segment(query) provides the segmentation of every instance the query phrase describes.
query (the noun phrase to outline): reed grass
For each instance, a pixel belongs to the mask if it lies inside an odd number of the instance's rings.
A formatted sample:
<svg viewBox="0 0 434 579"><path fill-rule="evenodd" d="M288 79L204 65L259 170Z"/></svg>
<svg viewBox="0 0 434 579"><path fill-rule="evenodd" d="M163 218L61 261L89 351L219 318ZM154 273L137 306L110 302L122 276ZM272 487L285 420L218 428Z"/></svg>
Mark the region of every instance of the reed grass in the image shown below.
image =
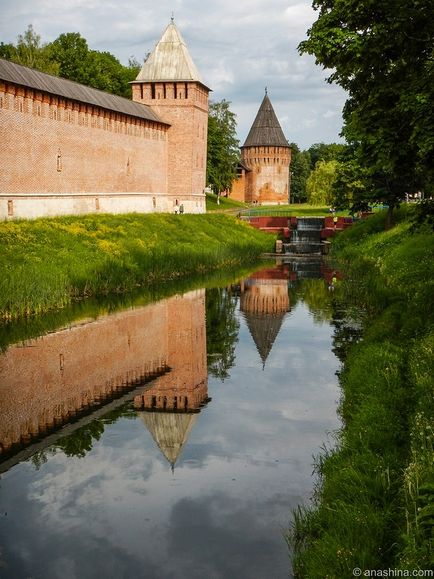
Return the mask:
<svg viewBox="0 0 434 579"><path fill-rule="evenodd" d="M0 319L5 321L63 308L74 300L111 293L123 293L136 288L250 263L262 253L273 249L274 237L258 231L232 217L220 214L212 215L127 214L74 216L5 222L0 223L0 241L2 248L0 259Z"/></svg>
<svg viewBox="0 0 434 579"><path fill-rule="evenodd" d="M347 230L335 239L333 249L346 273L346 295L335 295L339 308L356 304L362 311L362 338L343 349L343 365L340 375L342 398L339 409L344 425L336 435L336 446L323 452L316 460L317 484L311 505L302 507L294 514L294 523L288 537L293 553L294 575L299 578L352 577L352 569L396 569L408 571L433 568L434 562L434 467L433 463L434 369L434 235L426 226L413 231L407 209L398 214L398 223L392 230L384 231L385 214L376 216Z"/></svg>

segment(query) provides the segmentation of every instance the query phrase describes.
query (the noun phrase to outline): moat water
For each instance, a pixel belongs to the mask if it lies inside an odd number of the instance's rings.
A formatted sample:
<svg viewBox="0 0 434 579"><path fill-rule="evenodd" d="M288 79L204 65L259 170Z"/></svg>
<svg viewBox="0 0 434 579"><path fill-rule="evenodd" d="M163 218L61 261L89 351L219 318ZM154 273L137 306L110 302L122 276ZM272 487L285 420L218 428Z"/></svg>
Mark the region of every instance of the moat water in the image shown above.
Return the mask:
<svg viewBox="0 0 434 579"><path fill-rule="evenodd" d="M3 451L0 466L0 577L15 579L92 579L96 577L122 579L242 579L291 577L290 553L285 538L295 508L309 501L314 485L313 457L333 441L332 433L340 426L337 411L339 388L336 373L340 363L335 354L336 311L333 304L338 275L313 261L263 265L248 277L210 289L191 289L152 303L136 303L122 309L105 307L37 337L37 328L27 329L26 337L4 346L0 361L0 440ZM12 338L23 332L11 326L6 329Z"/></svg>

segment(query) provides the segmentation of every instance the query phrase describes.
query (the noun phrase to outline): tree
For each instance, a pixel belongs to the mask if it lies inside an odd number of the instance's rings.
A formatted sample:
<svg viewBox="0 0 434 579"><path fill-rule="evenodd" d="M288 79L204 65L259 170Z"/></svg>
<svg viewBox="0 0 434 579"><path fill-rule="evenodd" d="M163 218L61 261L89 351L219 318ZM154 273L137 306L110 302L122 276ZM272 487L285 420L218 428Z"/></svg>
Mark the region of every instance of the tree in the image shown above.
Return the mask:
<svg viewBox="0 0 434 579"><path fill-rule="evenodd" d="M30 24L25 32L17 37L17 42L16 46L12 44L1 44L0 53L1 57L31 68L35 68L44 72L57 75L59 72L59 68L57 64L51 60L46 45L41 44L41 37L34 30L32 25Z"/></svg>
<svg viewBox="0 0 434 579"><path fill-rule="evenodd" d="M358 163L356 158L348 158L337 165L335 179L332 186L332 205L338 209L350 209L350 214L368 210L371 201L372 195L370 188L370 182L368 172Z"/></svg>
<svg viewBox="0 0 434 579"><path fill-rule="evenodd" d="M58 64L59 68L58 76L84 84L89 84L90 75L88 68L89 50L87 42L79 33L63 33L55 40L48 45L48 50L50 55L50 59Z"/></svg>
<svg viewBox="0 0 434 579"><path fill-rule="evenodd" d="M313 205L331 205L333 202L333 184L336 178L338 162L334 160L330 161L318 161L315 168L311 173L307 181L306 187L308 198L308 202Z"/></svg>
<svg viewBox="0 0 434 579"><path fill-rule="evenodd" d="M210 103L208 123L207 173L206 174L207 184L210 184L217 193L230 189L236 173L236 166L239 160L239 142L236 136L236 118L234 113L229 110L230 102L223 99L222 102Z"/></svg>
<svg viewBox="0 0 434 579"><path fill-rule="evenodd" d="M291 150L291 160L290 171L291 175L290 186L290 197L292 201L300 203L306 201L307 197L306 188L306 183L311 170L310 166L311 164L309 151L301 151L295 142L290 144Z"/></svg>
<svg viewBox="0 0 434 579"><path fill-rule="evenodd" d="M434 112L432 106L434 95L434 5L431 0L374 2L367 0L314 0L313 7L320 12L318 18L308 32L308 39L300 44L299 49L302 53L314 54L318 64L333 71L328 80L337 83L347 91L349 96L343 111L344 124L343 135L354 150L357 163L364 171L363 196L373 202L386 202L392 212L407 192L422 190L432 192L434 172Z"/></svg>
<svg viewBox="0 0 434 579"><path fill-rule="evenodd" d="M206 289L206 324L207 344L208 370L209 374L223 381L230 376L229 371L234 365L235 361L235 346L238 339L239 323L236 317L237 297L230 289L224 288Z"/></svg>
<svg viewBox="0 0 434 579"><path fill-rule="evenodd" d="M136 77L140 67L136 61L131 58L127 67L123 66L115 56L108 52L102 52L89 49L87 42L79 33L66 33L60 35L57 39L47 46L52 60L58 63L60 76L98 89L129 98L131 93L129 82Z"/></svg>
<svg viewBox="0 0 434 579"><path fill-rule="evenodd" d="M345 145L336 143L326 144L322 142L311 145L308 151L310 157L311 165L312 171L319 160L326 161L339 160L340 155L342 154L345 148Z"/></svg>
<svg viewBox="0 0 434 579"><path fill-rule="evenodd" d="M102 52L89 49L87 41L77 32L64 33L52 42L48 44L42 44L40 36L36 33L30 24L27 30L23 35L18 36L17 45L0 43L0 57L4 58L41 71L52 74L102 90L125 97L130 99L131 93L129 82L135 79L140 69L140 65L134 58L130 59L127 66L122 65L110 52Z"/></svg>

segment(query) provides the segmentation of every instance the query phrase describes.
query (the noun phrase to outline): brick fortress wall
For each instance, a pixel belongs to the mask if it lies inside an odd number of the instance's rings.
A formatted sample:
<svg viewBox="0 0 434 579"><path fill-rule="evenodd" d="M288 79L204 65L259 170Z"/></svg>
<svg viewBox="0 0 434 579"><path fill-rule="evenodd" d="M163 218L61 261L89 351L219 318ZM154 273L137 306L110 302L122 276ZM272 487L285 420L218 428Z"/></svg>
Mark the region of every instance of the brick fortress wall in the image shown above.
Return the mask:
<svg viewBox="0 0 434 579"><path fill-rule="evenodd" d="M56 425L60 426L81 411L128 385L166 367L170 371L147 387L152 396L159 395L158 407L163 397L169 397L169 407L176 395L181 405L188 398L188 407L198 405L197 399L206 398L207 378L205 317L205 290L195 290L181 296L175 296L157 303L86 321L24 343L10 346L0 359L0 453L9 449L13 444L30 441L35 436L42 436ZM150 397L146 394L139 399L145 401Z"/></svg>
<svg viewBox="0 0 434 579"><path fill-rule="evenodd" d="M2 144L2 154L0 160L0 218L22 217L29 218L41 215L77 214L90 212L171 211L173 202L167 195L168 126L32 90L8 83L0 82L0 137Z"/></svg>
<svg viewBox="0 0 434 579"><path fill-rule="evenodd" d="M185 199L189 204L193 203L194 212L205 212L205 197L204 193L206 172L208 116L208 90L198 83L186 82L137 82L132 84L133 90L132 100L150 106L162 119L171 124L168 134L168 193L176 199Z"/></svg>

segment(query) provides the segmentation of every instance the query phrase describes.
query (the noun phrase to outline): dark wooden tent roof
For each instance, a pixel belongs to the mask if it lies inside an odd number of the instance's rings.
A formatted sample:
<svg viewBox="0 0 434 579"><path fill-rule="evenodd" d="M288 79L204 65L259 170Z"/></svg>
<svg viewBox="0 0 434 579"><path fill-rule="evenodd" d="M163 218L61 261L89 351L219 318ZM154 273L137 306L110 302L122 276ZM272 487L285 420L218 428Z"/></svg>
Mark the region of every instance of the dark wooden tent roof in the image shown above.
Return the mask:
<svg viewBox="0 0 434 579"><path fill-rule="evenodd" d="M161 120L158 115L147 106L116 95L111 94L65 79L51 75L2 59L0 59L0 80L72 100L81 103L93 105L108 110L167 125L167 123Z"/></svg>
<svg viewBox="0 0 434 579"><path fill-rule="evenodd" d="M266 93L260 107L246 140L242 148L256 146L268 146L289 147L288 141L285 137L268 96Z"/></svg>
<svg viewBox="0 0 434 579"><path fill-rule="evenodd" d="M270 353L274 343L281 328L286 313L273 314L244 312L244 316L249 330L261 359L264 367L267 359Z"/></svg>

